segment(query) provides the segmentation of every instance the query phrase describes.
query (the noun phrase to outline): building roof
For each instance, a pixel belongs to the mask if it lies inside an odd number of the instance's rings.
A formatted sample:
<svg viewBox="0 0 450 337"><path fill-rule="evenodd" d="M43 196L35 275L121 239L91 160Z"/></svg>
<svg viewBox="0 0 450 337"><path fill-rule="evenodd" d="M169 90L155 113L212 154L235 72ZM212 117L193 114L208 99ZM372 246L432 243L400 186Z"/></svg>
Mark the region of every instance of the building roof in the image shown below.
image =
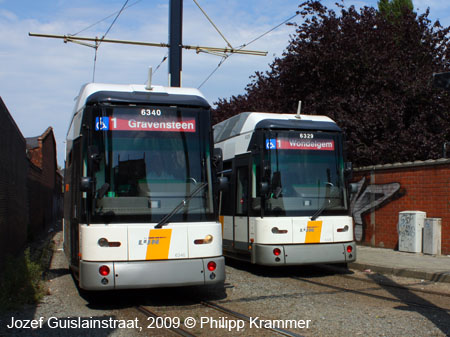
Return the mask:
<svg viewBox="0 0 450 337"><path fill-rule="evenodd" d="M41 141L43 140L53 132L53 128L52 127L48 127L41 136L29 137L25 138L26 142L26 150L38 148L39 146L39 141Z"/></svg>
<svg viewBox="0 0 450 337"><path fill-rule="evenodd" d="M23 135L21 131L12 117L6 105L0 95L0 111L4 111L6 116L11 122L11 124L15 127L17 131L23 139L24 139Z"/></svg>

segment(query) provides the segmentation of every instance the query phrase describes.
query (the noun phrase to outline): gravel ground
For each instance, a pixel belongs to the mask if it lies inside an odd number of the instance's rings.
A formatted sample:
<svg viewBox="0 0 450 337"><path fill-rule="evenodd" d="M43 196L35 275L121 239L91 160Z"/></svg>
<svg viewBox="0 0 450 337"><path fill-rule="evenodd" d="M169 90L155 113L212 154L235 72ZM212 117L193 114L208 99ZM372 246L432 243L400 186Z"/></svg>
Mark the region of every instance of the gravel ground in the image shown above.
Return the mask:
<svg viewBox="0 0 450 337"><path fill-rule="evenodd" d="M197 300L208 300L253 318L265 320L295 321L304 320L304 328L293 329L288 326L284 328L303 336L450 336L450 284L424 281L355 271L347 276L317 267L275 268L264 268L227 260L227 278L225 288L216 287L210 288L192 287L110 292L95 294L80 293L68 271L65 257L62 251L62 231L54 235L55 250L51 264L48 283L49 293L39 305L3 315L0 319L0 336L171 336L170 331L158 329L147 329L148 318L136 310L137 305L146 305L156 313L169 317L178 317L182 323L188 317L195 318L197 326L187 331L202 336L271 336L276 334L245 322L243 329L230 329L230 324L238 322L238 318L201 306ZM107 326L99 329L52 328L55 323L63 324L78 318L84 321L101 320ZM13 318L19 322L43 319L42 327L35 329L7 329ZM114 328L112 320L129 324L128 328ZM200 322L207 317L217 325L205 324L201 329ZM375 282L397 285L395 287L381 286ZM135 321L143 330L133 328ZM222 321L229 326L219 326ZM442 295L435 295L427 292L436 292ZM409 289L416 289L422 292L414 292ZM409 287L404 290L398 286Z"/></svg>
<svg viewBox="0 0 450 337"><path fill-rule="evenodd" d="M61 230L54 235L53 240L55 244L55 249L51 263L47 281L48 291L48 295L36 306L29 306L17 312L11 312L0 317L0 336L66 336L70 337L74 336L119 336L130 337L136 335L136 329L121 329L109 328L114 323L109 323L110 319L115 320L121 319L124 314L123 310L113 309L109 309L101 310L90 308L90 303L82 296L81 296L67 267L67 262L62 249L63 238ZM64 326L69 321L77 320L78 318L92 320L98 319L108 323L108 328L93 329L79 328L59 328L58 325ZM17 328L8 329L6 325L10 325L13 319L24 323L30 320L35 320L36 324L42 328L33 329ZM42 322L38 322L41 318Z"/></svg>
<svg viewBox="0 0 450 337"><path fill-rule="evenodd" d="M271 319L311 320L310 329L292 330L306 336L340 336L353 335L376 336L445 336L450 334L450 297L403 291L397 288L381 287L376 284L347 279L335 274L329 275L312 267L295 268L276 271L269 269L233 263L227 271L228 281L235 286L227 292L227 298L222 301L223 305L251 316L258 316ZM450 296L449 284L430 284L433 291L441 291ZM406 284L417 283L417 280L397 278L398 284ZM299 276L306 281L295 280L289 276ZM428 286L420 281L423 291ZM390 277L378 276L388 281ZM447 311L438 309L443 306ZM419 303L411 306L410 302ZM420 305L427 305L426 309ZM250 273L245 269L251 269Z"/></svg>

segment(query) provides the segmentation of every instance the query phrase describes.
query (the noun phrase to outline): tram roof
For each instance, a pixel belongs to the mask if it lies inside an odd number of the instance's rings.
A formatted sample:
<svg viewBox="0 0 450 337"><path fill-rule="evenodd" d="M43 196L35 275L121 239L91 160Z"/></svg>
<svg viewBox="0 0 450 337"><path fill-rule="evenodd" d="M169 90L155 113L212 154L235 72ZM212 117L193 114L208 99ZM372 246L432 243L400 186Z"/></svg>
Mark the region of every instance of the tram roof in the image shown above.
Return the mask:
<svg viewBox="0 0 450 337"><path fill-rule="evenodd" d="M299 115L291 114L272 113L256 112L243 112L219 123L214 126L214 142L217 143L232 137L259 129L280 129L291 130L289 129L310 130L341 131L341 130L332 119L326 116L316 115L300 115L300 118L295 117Z"/></svg>
<svg viewBox="0 0 450 337"><path fill-rule="evenodd" d="M162 86L152 85L152 90L146 90L145 85L133 84L116 84L94 83L87 83L80 90L75 107L75 113L83 108L86 104L100 102L111 102L109 103L120 102L150 104L165 104L188 105L202 106L207 108L211 106L203 95L199 90L192 88L166 87Z"/></svg>

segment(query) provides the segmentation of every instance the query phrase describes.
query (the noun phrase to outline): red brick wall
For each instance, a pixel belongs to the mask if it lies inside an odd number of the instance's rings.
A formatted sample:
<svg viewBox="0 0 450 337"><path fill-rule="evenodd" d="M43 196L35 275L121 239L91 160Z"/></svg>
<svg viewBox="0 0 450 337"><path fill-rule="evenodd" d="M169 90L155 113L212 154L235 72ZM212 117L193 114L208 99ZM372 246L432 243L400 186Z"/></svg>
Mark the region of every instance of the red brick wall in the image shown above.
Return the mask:
<svg viewBox="0 0 450 337"><path fill-rule="evenodd" d="M363 215L364 229L363 244L379 247L398 248L398 235L397 226L400 211L425 211L428 218L442 218L442 240L441 247L443 255L450 255L450 160L441 160L390 165L384 165L367 168L355 169L353 181L358 182L365 177L366 185L381 185L393 183L400 183L400 189L391 198L386 200L374 210L369 211Z"/></svg>

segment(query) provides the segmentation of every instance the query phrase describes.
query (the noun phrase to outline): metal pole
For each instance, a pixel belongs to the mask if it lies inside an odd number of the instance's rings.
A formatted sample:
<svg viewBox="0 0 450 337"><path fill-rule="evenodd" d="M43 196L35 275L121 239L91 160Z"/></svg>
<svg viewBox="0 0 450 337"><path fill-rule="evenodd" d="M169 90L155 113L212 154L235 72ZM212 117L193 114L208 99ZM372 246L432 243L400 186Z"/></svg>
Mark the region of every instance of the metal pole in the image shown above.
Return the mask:
<svg viewBox="0 0 450 337"><path fill-rule="evenodd" d="M74 36L68 35L59 35L45 34L31 33L30 31L29 36L34 37L39 37L61 39L66 43L68 42L77 43L90 47L95 48L98 43L109 43L124 44L144 46L170 48L170 45L166 43L154 43L138 41L133 41L110 39L106 39ZM234 53L247 55L266 56L268 52L262 51L249 50L240 48L236 49L230 48L225 47L225 48L214 47L200 46L182 45L181 48L189 50L194 50L198 53L202 52L209 53L216 53L223 57L227 54ZM91 41L96 43L96 44L81 43L80 41Z"/></svg>
<svg viewBox="0 0 450 337"><path fill-rule="evenodd" d="M170 44L169 53L169 86L177 87L181 87L182 56L182 20L183 0L170 0L169 19L169 46Z"/></svg>

